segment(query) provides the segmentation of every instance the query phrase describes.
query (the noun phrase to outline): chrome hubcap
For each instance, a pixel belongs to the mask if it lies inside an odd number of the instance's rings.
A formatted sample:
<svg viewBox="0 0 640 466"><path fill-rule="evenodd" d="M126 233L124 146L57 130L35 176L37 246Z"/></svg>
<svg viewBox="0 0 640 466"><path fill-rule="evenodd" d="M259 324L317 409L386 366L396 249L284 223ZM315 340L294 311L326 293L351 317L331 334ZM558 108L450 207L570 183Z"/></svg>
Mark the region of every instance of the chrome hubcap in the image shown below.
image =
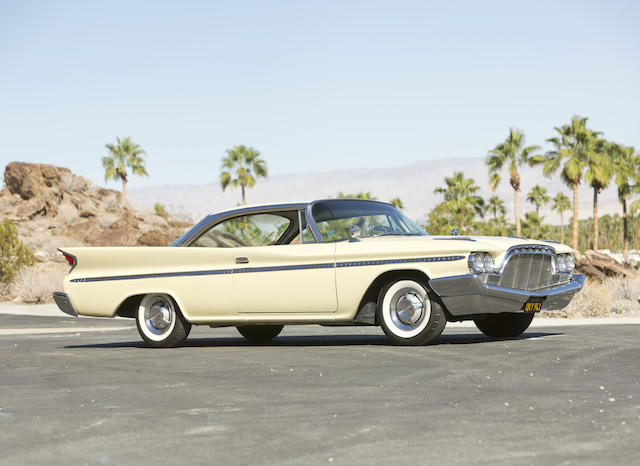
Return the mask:
<svg viewBox="0 0 640 466"><path fill-rule="evenodd" d="M167 331L172 323L173 315L172 309L169 303L162 299L153 302L153 304L147 307L145 311L145 323L148 329L153 333L157 335L161 335Z"/></svg>
<svg viewBox="0 0 640 466"><path fill-rule="evenodd" d="M395 294L391 301L391 317L394 323L400 328L404 330L408 330L413 329L419 326L425 316L425 303L423 298L413 289L402 289Z"/></svg>
<svg viewBox="0 0 640 466"><path fill-rule="evenodd" d="M400 321L407 325L414 325L421 317L423 309L423 302L420 297L413 293L406 293L399 298L397 302L395 311Z"/></svg>

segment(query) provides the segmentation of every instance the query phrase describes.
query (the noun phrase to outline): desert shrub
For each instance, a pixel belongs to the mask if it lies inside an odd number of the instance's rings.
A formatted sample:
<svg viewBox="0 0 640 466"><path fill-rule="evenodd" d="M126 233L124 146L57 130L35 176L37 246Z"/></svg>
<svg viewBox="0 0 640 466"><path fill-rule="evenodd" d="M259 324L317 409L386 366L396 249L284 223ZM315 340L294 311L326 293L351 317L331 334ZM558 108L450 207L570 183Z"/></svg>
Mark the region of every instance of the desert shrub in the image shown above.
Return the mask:
<svg viewBox="0 0 640 466"><path fill-rule="evenodd" d="M118 220L119 216L114 214L108 213L101 213L95 217L97 224L102 228L107 228L111 225Z"/></svg>
<svg viewBox="0 0 640 466"><path fill-rule="evenodd" d="M619 300L614 300L611 304L611 312L617 315L630 317L631 316L640 316L640 303L636 300L637 301L627 300Z"/></svg>
<svg viewBox="0 0 640 466"><path fill-rule="evenodd" d="M16 227L6 218L0 225L0 282L6 285L12 282L17 272L25 266L32 265L34 262L33 252L20 241Z"/></svg>
<svg viewBox="0 0 640 466"><path fill-rule="evenodd" d="M102 202L104 207L107 211L117 211L121 209L122 205L116 194L111 194L109 195L104 197Z"/></svg>
<svg viewBox="0 0 640 466"><path fill-rule="evenodd" d="M168 218L168 213L164 205L158 202L154 203L154 207L155 213L164 218Z"/></svg>
<svg viewBox="0 0 640 466"><path fill-rule="evenodd" d="M567 307L561 310L543 312L542 315L546 317L583 318L588 317L605 317L610 315L612 298L607 286L595 280L587 280L582 290L575 295Z"/></svg>
<svg viewBox="0 0 640 466"><path fill-rule="evenodd" d="M53 263L42 263L35 266L22 268L17 274L12 286L12 294L25 303L42 303L52 300L52 293L62 289L62 282L65 274L69 268L67 264Z"/></svg>
<svg viewBox="0 0 640 466"><path fill-rule="evenodd" d="M36 231L23 238L34 253L34 258L39 261L47 260L51 260L63 262L64 260L63 255L56 249L59 247L84 246L83 242L71 237L60 235L53 235L50 229L43 231Z"/></svg>
<svg viewBox="0 0 640 466"><path fill-rule="evenodd" d="M617 277L606 280L607 285L614 300L626 300L637 301L640 297L640 278L634 277L633 278L627 277Z"/></svg>
<svg viewBox="0 0 640 466"><path fill-rule="evenodd" d="M571 318L604 317L613 315L634 316L640 316L640 278L616 277L606 278L603 283L596 280L587 280L582 290L575 295L567 307L558 311L547 311L542 313L541 317L560 317Z"/></svg>

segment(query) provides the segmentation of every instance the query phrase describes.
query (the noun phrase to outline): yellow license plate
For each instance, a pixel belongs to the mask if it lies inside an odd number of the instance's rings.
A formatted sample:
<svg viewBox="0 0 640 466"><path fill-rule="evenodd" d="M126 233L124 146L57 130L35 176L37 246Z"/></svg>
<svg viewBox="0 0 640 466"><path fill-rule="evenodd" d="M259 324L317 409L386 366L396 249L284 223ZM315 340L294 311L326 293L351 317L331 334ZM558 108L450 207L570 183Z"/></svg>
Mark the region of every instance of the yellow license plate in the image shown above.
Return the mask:
<svg viewBox="0 0 640 466"><path fill-rule="evenodd" d="M524 307L525 312L537 312L541 310L541 302L529 302L525 304L525 309Z"/></svg>
<svg viewBox="0 0 640 466"><path fill-rule="evenodd" d="M525 304L523 308L524 312L537 312L541 311L543 299L539 298L530 298Z"/></svg>

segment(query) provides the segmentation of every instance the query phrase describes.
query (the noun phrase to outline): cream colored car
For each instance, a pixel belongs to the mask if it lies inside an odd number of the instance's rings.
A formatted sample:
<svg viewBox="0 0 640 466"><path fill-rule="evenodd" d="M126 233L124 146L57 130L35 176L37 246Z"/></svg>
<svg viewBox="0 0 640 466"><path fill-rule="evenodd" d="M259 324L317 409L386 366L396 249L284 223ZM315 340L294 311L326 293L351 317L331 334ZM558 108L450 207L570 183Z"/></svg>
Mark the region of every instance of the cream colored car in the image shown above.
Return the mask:
<svg viewBox="0 0 640 466"><path fill-rule="evenodd" d="M277 336L286 324L357 325L380 325L392 343L414 345L435 342L448 321L474 320L479 329L490 337L514 337L526 331L536 311L564 308L584 283L584 275L572 274L574 263L570 248L561 244L510 237L430 236L389 203L348 199L333 199L304 203L247 207L208 216L167 247L111 247L65 248L63 253L72 267L63 284L64 292L53 293L56 303L65 314L101 317L134 317L142 337L150 346L167 347L182 345L193 325L234 326L250 341L267 341Z"/></svg>

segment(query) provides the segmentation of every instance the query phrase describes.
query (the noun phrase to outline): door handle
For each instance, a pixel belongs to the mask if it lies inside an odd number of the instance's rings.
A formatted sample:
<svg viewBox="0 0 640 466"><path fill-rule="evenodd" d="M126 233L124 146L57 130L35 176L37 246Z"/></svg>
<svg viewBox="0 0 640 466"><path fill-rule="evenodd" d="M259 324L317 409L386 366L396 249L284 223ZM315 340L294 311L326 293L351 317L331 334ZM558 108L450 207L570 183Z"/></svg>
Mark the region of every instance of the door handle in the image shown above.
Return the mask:
<svg viewBox="0 0 640 466"><path fill-rule="evenodd" d="M237 257L235 260L236 264L247 264L249 263L249 259L246 257Z"/></svg>

